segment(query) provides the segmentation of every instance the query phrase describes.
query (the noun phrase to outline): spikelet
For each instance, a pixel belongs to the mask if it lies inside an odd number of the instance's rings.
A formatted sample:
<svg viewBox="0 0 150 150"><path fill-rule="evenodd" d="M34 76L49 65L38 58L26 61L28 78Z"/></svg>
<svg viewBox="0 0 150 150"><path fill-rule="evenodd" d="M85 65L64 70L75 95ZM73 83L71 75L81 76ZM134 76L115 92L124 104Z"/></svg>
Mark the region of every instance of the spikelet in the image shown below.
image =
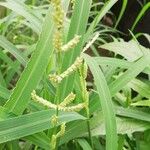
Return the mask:
<svg viewBox="0 0 150 150"><path fill-rule="evenodd" d="M72 92L63 100L64 101L60 103L59 106L64 107L71 103L75 98L75 94L72 93Z"/></svg>
<svg viewBox="0 0 150 150"><path fill-rule="evenodd" d="M78 35L74 35L76 36L65 45L61 47L63 48L61 48L63 52L69 51L68 50L73 48L79 43L81 36Z"/></svg>
<svg viewBox="0 0 150 150"><path fill-rule="evenodd" d="M57 30L56 30L54 35L53 42L54 48L56 49L56 53L57 52L61 51L61 48L63 44L62 40L62 36L63 36L61 32Z"/></svg>
<svg viewBox="0 0 150 150"><path fill-rule="evenodd" d="M53 115L51 119L51 123L54 127L58 122L58 117L59 116Z"/></svg>
<svg viewBox="0 0 150 150"><path fill-rule="evenodd" d="M71 0L72 6L73 10L75 6L75 0Z"/></svg>
<svg viewBox="0 0 150 150"><path fill-rule="evenodd" d="M64 11L62 7L61 0L51 0L52 3L55 11L54 12L53 19L56 26L56 30L54 36L53 42L54 48L55 48L57 52L61 51L61 48L63 44L61 43L63 43L62 40L63 35L64 21Z"/></svg>
<svg viewBox="0 0 150 150"><path fill-rule="evenodd" d="M35 89L31 94L31 96L34 101L40 103L38 104L42 104L42 105L47 107L48 108L57 110L62 111L68 112L79 111L85 107L85 103L81 103L74 106L70 106L66 107L63 105L66 105L70 103L70 102L74 100L75 96L73 93L69 94L64 100L63 102L58 105L52 103L46 100L41 97L40 97L37 95L36 94ZM55 117L53 117L51 121L52 123L53 121L53 123L57 121L57 116Z"/></svg>
<svg viewBox="0 0 150 150"><path fill-rule="evenodd" d="M56 147L57 140L57 136L56 135L52 135L51 144L51 149L54 150Z"/></svg>
<svg viewBox="0 0 150 150"><path fill-rule="evenodd" d="M49 75L49 80L55 83L60 83L63 79L60 75L52 74Z"/></svg>
<svg viewBox="0 0 150 150"><path fill-rule="evenodd" d="M66 107L64 107L58 106L58 110L66 112L71 112L76 111L77 112L84 108L85 107L85 103L81 103L74 106Z"/></svg>
<svg viewBox="0 0 150 150"><path fill-rule="evenodd" d="M81 66L79 68L80 76L84 77L82 78L84 79L88 78L87 77L88 66L87 65L84 61Z"/></svg>
<svg viewBox="0 0 150 150"><path fill-rule="evenodd" d="M32 99L36 102L38 102L38 103L43 105L44 106L45 106L49 108L57 109L57 105L54 104L46 100L41 97L40 98L37 94L36 96L36 92L34 89L33 92L31 94Z"/></svg>
<svg viewBox="0 0 150 150"><path fill-rule="evenodd" d="M82 51L82 52L86 52L84 51L88 50L88 47L89 49L91 45L96 41L99 36L99 33L96 33L94 37L88 42Z"/></svg>
<svg viewBox="0 0 150 150"><path fill-rule="evenodd" d="M86 63L84 62L83 62L79 69L80 75L80 81L82 92L82 96L85 103L85 107L87 112L89 113L89 107L88 109L89 105L89 94L87 90L87 89L86 85L87 87L86 82L87 72L88 68Z"/></svg>
<svg viewBox="0 0 150 150"><path fill-rule="evenodd" d="M81 57L77 57L77 58L74 63L74 64L71 65L66 71L59 75L49 75L49 80L55 83L60 83L63 79L71 74L79 68L83 61L83 58Z"/></svg>
<svg viewBox="0 0 150 150"><path fill-rule="evenodd" d="M63 136L65 132L66 127L66 123L62 123L60 130L56 135L57 138Z"/></svg>
<svg viewBox="0 0 150 150"><path fill-rule="evenodd" d="M63 28L64 16L64 10L62 8L61 0L51 0L52 3L55 11L53 16L54 22L56 25L58 30L62 29Z"/></svg>
<svg viewBox="0 0 150 150"><path fill-rule="evenodd" d="M62 123L61 128L60 126L60 130L56 135L52 135L51 144L51 149L54 150L56 147L57 139L62 136L64 135L66 126L66 123Z"/></svg>

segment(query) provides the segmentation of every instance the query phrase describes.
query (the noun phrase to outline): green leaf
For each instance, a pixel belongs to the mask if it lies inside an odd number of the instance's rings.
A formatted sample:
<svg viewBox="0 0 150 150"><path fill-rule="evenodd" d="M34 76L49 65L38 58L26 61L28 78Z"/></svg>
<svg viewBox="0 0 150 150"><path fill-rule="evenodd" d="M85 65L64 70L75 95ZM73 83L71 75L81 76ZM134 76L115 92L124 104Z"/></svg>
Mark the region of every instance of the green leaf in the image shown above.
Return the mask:
<svg viewBox="0 0 150 150"><path fill-rule="evenodd" d="M142 121L133 119L133 118L120 117L116 117L117 125L117 133L120 134L131 134L137 131L141 131L140 132L145 130L150 129L150 125L149 122ZM86 123L86 121L80 121L80 123L76 122L70 123L69 124L66 129L65 136L61 138L60 145L61 145L69 141L70 140L81 137L85 137L88 136L88 132L86 127L85 129ZM90 123L91 127L92 136L106 135L105 122L105 117L101 110L96 114L98 115L94 115L94 117L90 119ZM147 116L147 120L148 118L150 116ZM118 110L118 114L119 116L119 112ZM131 113L131 115L133 114L135 113ZM140 117L142 117L142 113L141 115ZM128 111L129 110L125 111L128 112ZM148 112L147 115L149 115ZM116 139L113 140L116 141ZM135 114L136 115L136 111ZM137 116L138 117L140 116Z"/></svg>
<svg viewBox="0 0 150 150"><path fill-rule="evenodd" d="M118 116L122 116L135 119L139 120L144 121L150 122L150 114L139 110L137 109L128 108L116 107L115 111L116 109L116 113Z"/></svg>
<svg viewBox="0 0 150 150"><path fill-rule="evenodd" d="M135 120L127 118L118 118L117 116L117 133L120 134L131 134L135 132L136 132L140 131L138 132L144 131L148 129L150 129L150 124L146 122L140 121ZM99 123L99 127L98 125L95 129L92 130L92 134L96 136L99 135L105 135L105 129L103 124L103 120L102 119Z"/></svg>
<svg viewBox="0 0 150 150"><path fill-rule="evenodd" d="M9 90L0 85L0 97L5 98L3 99L8 99L11 93Z"/></svg>
<svg viewBox="0 0 150 150"><path fill-rule="evenodd" d="M108 14L108 12L113 5L118 1L116 0L108 0L104 5L100 12L98 14L90 25L90 26L87 31L84 37L84 43L86 43L89 38L93 32L94 32L95 28L101 20L106 14L107 12Z"/></svg>
<svg viewBox="0 0 150 150"><path fill-rule="evenodd" d="M127 68L132 65L134 64L131 62L129 62L125 60L116 58L106 57L93 57L99 65L106 65L115 66L116 68L119 67L123 68Z"/></svg>
<svg viewBox="0 0 150 150"><path fill-rule="evenodd" d="M86 56L85 59L94 77L94 82L96 86L100 101L102 108L103 114L105 119L106 135L106 149L109 150L116 150L117 148L117 134L116 123L115 114L112 101L111 98L111 96L107 83L103 74L95 60L91 57L90 56Z"/></svg>
<svg viewBox="0 0 150 150"><path fill-rule="evenodd" d="M4 37L2 36L0 36L0 46L9 51L21 64L25 66L27 61L27 57L26 59L24 55L23 57L23 54L10 42Z"/></svg>
<svg viewBox="0 0 150 150"><path fill-rule="evenodd" d="M150 62L150 54L148 50L145 55L138 60L131 66L128 68L129 69L122 74L124 75L122 75L115 80L116 81L111 82L111 84L109 86L112 97L113 96L118 92L129 82L133 79L140 73L148 66L149 66Z"/></svg>
<svg viewBox="0 0 150 150"><path fill-rule="evenodd" d="M77 139L77 141L82 148L84 150L92 150L92 149L88 142L84 139Z"/></svg>
<svg viewBox="0 0 150 150"><path fill-rule="evenodd" d="M150 122L150 115L148 112L140 111L142 110L135 108L137 109L133 108L135 109L131 108L125 108L117 106L114 106L115 113L117 116L121 116L130 118L138 120ZM92 114L97 111L101 110L101 105L99 101L98 93L94 92L93 95L92 94L90 101L91 99L90 104L90 110L91 114Z"/></svg>
<svg viewBox="0 0 150 150"><path fill-rule="evenodd" d="M71 23L69 29L67 40L68 41L72 39L73 38L75 34L80 35L82 36L79 43L78 44L75 48L71 50L66 53L63 59L62 66L62 71L66 70L75 60L78 55L79 57L82 48L83 46L83 37L85 33L87 25L89 15L91 6L92 0L76 0L76 2L72 18L71 19ZM73 86L74 76L72 76L74 75L70 76L62 82L61 89L61 99L62 99L72 90ZM67 88L68 87L70 88Z"/></svg>
<svg viewBox="0 0 150 150"><path fill-rule="evenodd" d="M133 89L133 90L137 92L144 97L149 98L150 98L150 84L149 83L145 83L140 80L136 79L133 79L132 81L128 83L128 86Z"/></svg>
<svg viewBox="0 0 150 150"><path fill-rule="evenodd" d="M43 110L45 111L41 111L30 114L25 115L8 119L6 119L2 121L0 121L0 143L5 143L3 142L11 141L15 139L17 139L40 132L44 130L52 128L54 126L50 123L51 117L55 114L55 110ZM71 121L84 119L85 118L76 113L60 113L59 118L59 124L63 123L61 122L69 122Z"/></svg>
<svg viewBox="0 0 150 150"><path fill-rule="evenodd" d="M4 51L0 51L0 59L1 59L5 62L17 72L19 71L16 69L14 64L16 64L4 53L2 52Z"/></svg>
<svg viewBox="0 0 150 150"><path fill-rule="evenodd" d="M111 51L124 57L125 58L129 61L134 61L138 59L143 56L143 54L137 43L135 41L131 41L127 42L121 41L122 42L114 41L116 42L107 43L103 45L100 46L101 48Z"/></svg>
<svg viewBox="0 0 150 150"><path fill-rule="evenodd" d="M0 69L0 85L4 86L5 87L6 87L6 83L2 73Z"/></svg>
<svg viewBox="0 0 150 150"><path fill-rule="evenodd" d="M10 98L5 105L6 108L8 108L8 110L14 112L12 113L18 114L18 115L22 113L26 107L31 96L30 95L33 89L35 89L41 79L48 64L49 60L50 57L53 51L52 41L53 37L53 31L54 25L51 18L51 12L48 12L48 14L46 18L45 17L45 22L43 27L43 31L41 35L35 50L27 66L23 72Z"/></svg>
<svg viewBox="0 0 150 150"><path fill-rule="evenodd" d="M130 62L122 59L107 57L93 57L99 65L103 66L104 65L105 66L106 65L118 68L122 68L127 69L134 64L134 62ZM148 66L142 71L145 73L149 74L150 70L149 72L150 69L150 66ZM83 56L87 54L82 54Z"/></svg>
<svg viewBox="0 0 150 150"><path fill-rule="evenodd" d="M129 0L121 0L123 1L121 10L119 16L117 20L114 28L116 29L122 17L123 16L126 9L126 8L128 1Z"/></svg>
<svg viewBox="0 0 150 150"><path fill-rule="evenodd" d="M36 133L36 134L25 137L23 139L31 141L31 142L37 146L38 146L44 149L45 150L49 150L50 148L50 141L48 140L50 140L48 136L43 132L39 132L41 133Z"/></svg>
<svg viewBox="0 0 150 150"><path fill-rule="evenodd" d="M144 5L144 6L140 12L135 20L131 29L131 31L133 31L138 23L142 18L145 14L148 13L150 6L150 2L148 2L148 3ZM146 12L146 11L147 11L147 12Z"/></svg>
<svg viewBox="0 0 150 150"><path fill-rule="evenodd" d="M28 21L32 24L33 27L34 25L34 28L33 28L35 32L39 34L41 31L41 21L35 14L31 9L32 8L30 8L21 1L19 0L14 0L16 1L12 0L7 0L4 2L0 2L0 5L4 6L12 10L18 14L24 17Z"/></svg>

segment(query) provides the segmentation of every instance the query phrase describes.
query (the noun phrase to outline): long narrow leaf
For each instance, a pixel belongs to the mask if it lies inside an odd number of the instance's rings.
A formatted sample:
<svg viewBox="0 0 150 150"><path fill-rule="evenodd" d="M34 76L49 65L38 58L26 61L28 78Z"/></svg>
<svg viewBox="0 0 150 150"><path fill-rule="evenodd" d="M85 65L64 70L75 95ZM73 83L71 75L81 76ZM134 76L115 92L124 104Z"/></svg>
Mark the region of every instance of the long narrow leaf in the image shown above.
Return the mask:
<svg viewBox="0 0 150 150"><path fill-rule="evenodd" d="M150 62L149 57L150 59L150 54L149 52L141 58L136 62L122 75L117 79L110 84L109 86L112 96L113 96L123 88L127 83L133 79L140 73L148 66L149 66Z"/></svg>
<svg viewBox="0 0 150 150"><path fill-rule="evenodd" d="M111 95L109 89L107 85L107 83L103 74L95 60L88 56L88 57L85 58L87 63L89 66L92 73L94 77L95 84L97 88L98 93L102 108L103 114L105 119L106 135L106 149L109 150L116 150L117 148L117 132L116 123L115 114L111 98Z"/></svg>
<svg viewBox="0 0 150 150"><path fill-rule="evenodd" d="M52 21L51 23L51 12L48 12L48 14L46 18L45 17L45 22L43 27L43 31L39 40L35 51L32 57L24 71L21 76L19 81L18 82L16 87L5 106L6 107L11 111L15 113L16 114L20 114L23 112L27 105L30 98L30 95L33 89L35 89L41 78L48 64L51 53L52 55L53 50L52 43L53 31L54 25Z"/></svg>
<svg viewBox="0 0 150 150"><path fill-rule="evenodd" d="M41 31L41 23L40 19L36 16L35 15L30 8L21 1L19 0L14 0L16 1L12 0L6 0L6 2L0 2L0 5L4 6L14 11L20 15L26 18L26 20L28 20L33 26L34 24L34 28L32 29L36 29L34 31L39 34Z"/></svg>
<svg viewBox="0 0 150 150"><path fill-rule="evenodd" d="M24 55L23 57L23 54L10 42L4 37L2 36L0 36L0 46L9 51L21 64L25 66L27 62L27 57L26 59Z"/></svg>
<svg viewBox="0 0 150 150"><path fill-rule="evenodd" d="M129 0L121 0L123 1L121 10L119 16L117 20L114 28L116 29L125 11L128 1Z"/></svg>
<svg viewBox="0 0 150 150"><path fill-rule="evenodd" d="M37 112L30 114L21 116L8 119L4 120L5 121L0 121L0 143L5 143L3 142L11 141L15 139L19 139L19 138L34 134L53 127L50 122L51 118L55 113L55 111L45 110L43 111ZM83 119L85 118L76 113L63 113L59 115L59 122L68 122L81 119Z"/></svg>
<svg viewBox="0 0 150 150"><path fill-rule="evenodd" d="M150 2L148 2L142 9L138 15L134 23L133 24L133 25L131 29L132 32L135 28L138 22L139 22L146 12L147 11L148 12L150 8Z"/></svg>
<svg viewBox="0 0 150 150"><path fill-rule="evenodd" d="M91 35L94 31L95 28L101 20L106 14L107 12L108 14L108 12L113 5L118 1L116 0L110 0L106 2L101 10L93 21L90 25L90 26L87 31L84 37L84 42L88 42L87 41Z"/></svg>

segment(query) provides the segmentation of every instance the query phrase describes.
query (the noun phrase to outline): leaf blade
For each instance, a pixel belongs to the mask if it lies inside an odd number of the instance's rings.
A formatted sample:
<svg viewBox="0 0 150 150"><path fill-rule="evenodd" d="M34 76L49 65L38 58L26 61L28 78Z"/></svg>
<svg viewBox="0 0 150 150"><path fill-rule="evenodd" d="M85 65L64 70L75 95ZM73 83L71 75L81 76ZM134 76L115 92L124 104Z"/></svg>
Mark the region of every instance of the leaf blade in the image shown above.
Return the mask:
<svg viewBox="0 0 150 150"><path fill-rule="evenodd" d="M86 57L85 59L94 77L96 87L97 87L98 94L101 101L100 100L101 104L103 113L105 119L106 135L106 149L108 150L113 149L111 150L116 150L117 148L117 134L116 123L115 114L113 106L109 89L107 85L107 83L104 76L95 60L90 57L86 55Z"/></svg>
<svg viewBox="0 0 150 150"><path fill-rule="evenodd" d="M54 24L53 22L50 22L51 18L51 12L48 12L48 14L46 18L45 17L45 22L43 27L43 31L39 40L35 51L32 57L27 66L23 72L17 84L15 89L9 99L5 105L6 108L11 111L18 115L22 113L27 105L30 98L31 97L30 94L31 93L33 89L35 89L41 78L48 64L50 55L51 55L53 51L52 40ZM38 73L40 72L41 74Z"/></svg>

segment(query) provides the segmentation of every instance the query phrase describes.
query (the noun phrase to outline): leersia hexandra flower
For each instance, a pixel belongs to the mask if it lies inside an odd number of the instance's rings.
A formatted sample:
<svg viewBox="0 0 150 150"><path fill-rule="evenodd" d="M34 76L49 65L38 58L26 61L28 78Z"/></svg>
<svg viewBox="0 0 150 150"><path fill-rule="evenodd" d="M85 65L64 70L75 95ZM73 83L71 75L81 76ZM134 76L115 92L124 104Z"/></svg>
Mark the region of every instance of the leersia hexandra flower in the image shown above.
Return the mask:
<svg viewBox="0 0 150 150"><path fill-rule="evenodd" d="M37 95L35 90L33 90L33 92L31 94L32 101L33 99L34 101L40 103L38 104L42 104L42 105L47 107L50 108L57 109L57 105L54 104L46 100L41 97L40 97Z"/></svg>
<svg viewBox="0 0 150 150"><path fill-rule="evenodd" d="M75 61L67 70L62 73L63 74L57 75L53 74L52 76L50 73L49 78L49 80L55 82L56 83L60 83L63 79L71 74L79 68L83 61L83 58L81 57L77 57Z"/></svg>
<svg viewBox="0 0 150 150"><path fill-rule="evenodd" d="M61 128L60 126L60 131L56 134L52 135L51 142L51 146L52 150L55 149L57 141L57 137L58 138L64 135L66 126L66 123L62 123Z"/></svg>
<svg viewBox="0 0 150 150"><path fill-rule="evenodd" d="M56 28L54 36L53 43L54 47L57 52L61 51L61 48L63 44L62 39L63 35L64 21L64 11L62 7L62 3L61 0L51 0L52 3L54 8L53 20L56 26Z"/></svg>
<svg viewBox="0 0 150 150"><path fill-rule="evenodd" d="M86 52L84 51L88 50L89 47L96 41L99 36L99 35L98 31L90 41L89 39L89 41L83 49L82 52Z"/></svg>
<svg viewBox="0 0 150 150"><path fill-rule="evenodd" d="M63 46L62 46L61 50L64 52L68 51L68 50L73 48L79 43L81 36L77 35L75 35L73 39L68 42L68 43Z"/></svg>
<svg viewBox="0 0 150 150"><path fill-rule="evenodd" d="M71 92L71 93L58 105L64 107L68 105L74 100L76 95L75 94Z"/></svg>
<svg viewBox="0 0 150 150"><path fill-rule="evenodd" d="M50 102L46 100L41 97L38 96L34 90L31 94L32 99L36 102L51 109L53 109L57 110L57 109L61 111L68 112L79 111L85 107L85 103L81 103L73 106L62 106L62 104L65 105L70 104L70 103L75 97L76 96L72 94L72 93L65 98L63 102L57 105Z"/></svg>

